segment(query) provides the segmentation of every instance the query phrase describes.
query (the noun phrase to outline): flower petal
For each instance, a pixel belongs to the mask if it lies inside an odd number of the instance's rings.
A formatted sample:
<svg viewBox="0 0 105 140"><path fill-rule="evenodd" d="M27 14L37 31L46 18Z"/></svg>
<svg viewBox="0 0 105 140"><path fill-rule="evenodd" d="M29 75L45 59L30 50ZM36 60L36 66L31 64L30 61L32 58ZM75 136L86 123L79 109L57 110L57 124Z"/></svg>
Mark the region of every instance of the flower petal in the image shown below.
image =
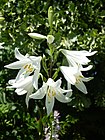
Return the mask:
<svg viewBox="0 0 105 140"><path fill-rule="evenodd" d="M91 69L92 69L93 65L89 65L88 67L83 67L81 66L80 70L83 71L87 71Z"/></svg>
<svg viewBox="0 0 105 140"><path fill-rule="evenodd" d="M75 66L77 64L87 65L90 61L87 57L80 55L82 56L74 54L71 53L70 57L69 55L66 55L66 57L69 63L69 65L72 64L70 65Z"/></svg>
<svg viewBox="0 0 105 140"><path fill-rule="evenodd" d="M70 67L62 66L60 68L62 73L63 73L64 76L66 80L70 83L74 85L75 84L76 80L75 76L72 74L76 72L76 69L74 67Z"/></svg>
<svg viewBox="0 0 105 140"><path fill-rule="evenodd" d="M47 85L53 87L53 88L57 88L61 86L61 79L60 79L55 82L54 83L53 79L49 78L47 82Z"/></svg>
<svg viewBox="0 0 105 140"><path fill-rule="evenodd" d="M33 85L36 90L38 89L38 82L39 74L39 70L37 68L34 73L33 80L32 81Z"/></svg>
<svg viewBox="0 0 105 140"><path fill-rule="evenodd" d="M28 86L29 88L29 86L32 82L32 80L33 76L29 76L24 79L20 79L16 82L14 83L12 87L15 88L19 88L26 89Z"/></svg>
<svg viewBox="0 0 105 140"><path fill-rule="evenodd" d="M14 91L19 95L23 95L27 93L27 91L21 88L18 88Z"/></svg>
<svg viewBox="0 0 105 140"><path fill-rule="evenodd" d="M32 94L28 97L35 99L40 99L44 98L45 95L47 91L47 86L45 85L43 86L39 89L33 94Z"/></svg>
<svg viewBox="0 0 105 140"><path fill-rule="evenodd" d="M61 51L66 57L69 63L69 65L75 66L76 63L79 64L85 65L89 63L91 61L86 57L89 56L93 55L97 52L96 51L92 52L86 51L85 50L79 51L73 51L62 49L61 50Z"/></svg>
<svg viewBox="0 0 105 140"><path fill-rule="evenodd" d="M54 83L54 87L57 88L61 86L61 79L59 79Z"/></svg>
<svg viewBox="0 0 105 140"><path fill-rule="evenodd" d="M56 92L55 98L59 101L65 103L70 102L72 100L70 98L58 92L57 94Z"/></svg>
<svg viewBox="0 0 105 140"><path fill-rule="evenodd" d="M19 79L24 78L25 78L24 72L27 70L23 69L23 66L19 71L16 77L16 83Z"/></svg>
<svg viewBox="0 0 105 140"><path fill-rule="evenodd" d="M82 81L87 82L93 79L95 77L87 77L89 78L84 77L83 76Z"/></svg>
<svg viewBox="0 0 105 140"><path fill-rule="evenodd" d="M67 97L71 97L72 95L72 93L71 84L67 82L67 89L71 91L68 91L66 95Z"/></svg>
<svg viewBox="0 0 105 140"><path fill-rule="evenodd" d="M15 48L15 56L18 60L22 60L27 58L19 52L18 48Z"/></svg>
<svg viewBox="0 0 105 140"><path fill-rule="evenodd" d="M10 64L3 66L10 69L19 69L29 62L28 60L23 61L25 60L21 61L17 61Z"/></svg>
<svg viewBox="0 0 105 140"><path fill-rule="evenodd" d="M86 94L88 93L85 85L82 81L80 82L75 84L76 87L82 92Z"/></svg>
<svg viewBox="0 0 105 140"><path fill-rule="evenodd" d="M33 88L29 88L31 89L27 92L25 101L26 103L27 109L28 107L29 97L32 93L33 92Z"/></svg>
<svg viewBox="0 0 105 140"><path fill-rule="evenodd" d="M46 98L46 105L47 113L49 116L52 111L54 106L55 98L53 96L49 97L47 93Z"/></svg>

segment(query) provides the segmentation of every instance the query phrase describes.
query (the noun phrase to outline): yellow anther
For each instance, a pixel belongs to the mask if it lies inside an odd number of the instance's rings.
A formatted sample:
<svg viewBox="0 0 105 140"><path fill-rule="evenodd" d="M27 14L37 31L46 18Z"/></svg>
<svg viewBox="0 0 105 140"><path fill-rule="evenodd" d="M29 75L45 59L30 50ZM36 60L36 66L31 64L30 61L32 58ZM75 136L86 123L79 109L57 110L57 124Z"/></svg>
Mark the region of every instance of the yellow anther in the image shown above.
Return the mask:
<svg viewBox="0 0 105 140"><path fill-rule="evenodd" d="M30 63L28 66L28 69L30 69L32 65Z"/></svg>
<svg viewBox="0 0 105 140"><path fill-rule="evenodd" d="M54 90L52 92L52 96L55 96L56 94Z"/></svg>
<svg viewBox="0 0 105 140"><path fill-rule="evenodd" d="M33 68L32 64L26 64L24 67L24 68L26 71L26 73L31 72L33 72L34 68Z"/></svg>
<svg viewBox="0 0 105 140"><path fill-rule="evenodd" d="M24 69L27 69L28 65L28 64L24 66Z"/></svg>
<svg viewBox="0 0 105 140"><path fill-rule="evenodd" d="M56 94L54 90L50 88L48 88L48 95L50 99L51 97L56 95Z"/></svg>
<svg viewBox="0 0 105 140"><path fill-rule="evenodd" d="M29 72L32 72L33 70L33 68L29 68Z"/></svg>

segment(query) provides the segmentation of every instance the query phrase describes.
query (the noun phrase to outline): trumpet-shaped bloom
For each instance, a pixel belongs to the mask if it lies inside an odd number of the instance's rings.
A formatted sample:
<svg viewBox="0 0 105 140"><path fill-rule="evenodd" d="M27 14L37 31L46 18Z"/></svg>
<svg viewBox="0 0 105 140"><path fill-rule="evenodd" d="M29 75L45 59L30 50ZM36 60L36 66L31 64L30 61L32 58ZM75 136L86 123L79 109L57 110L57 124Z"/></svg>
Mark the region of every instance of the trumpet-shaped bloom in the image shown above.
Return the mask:
<svg viewBox="0 0 105 140"><path fill-rule="evenodd" d="M62 74L63 72L64 77L67 81L69 83L76 86L76 88L77 88L82 92L86 94L87 94L87 90L85 84L82 82L87 82L91 80L92 78L93 80L93 77L89 77L87 78L82 75L81 71L81 67L76 68L78 67L72 67L62 66L60 67Z"/></svg>
<svg viewBox="0 0 105 140"><path fill-rule="evenodd" d="M16 77L16 81L17 81L23 77L24 77L24 78L28 76L33 72L34 72L34 78L33 82L34 82L33 84L36 90L38 87L38 78L40 70L40 65L41 57L29 56L27 53L25 56L20 53L18 49L19 48L15 48L15 57L19 60L17 61L5 66L6 68L13 69L20 69Z"/></svg>
<svg viewBox="0 0 105 140"><path fill-rule="evenodd" d="M44 98L45 94L46 96L46 105L45 103L46 107L48 116L52 111L54 105L55 99L55 98L59 101L65 103L69 102L72 100L67 96L62 93L65 93L69 91L71 91L71 89L69 90L64 90L60 87L61 85L61 79L60 79L55 82L54 83L53 79L49 78L47 82L45 83L43 83L43 85L39 90L34 93L35 94L30 95L30 98L36 99L40 99Z"/></svg>
<svg viewBox="0 0 105 140"><path fill-rule="evenodd" d="M54 36L53 35L49 35L45 36L37 33L31 33L27 34L32 38L37 39L46 39L49 44L53 43L54 39Z"/></svg>
<svg viewBox="0 0 105 140"><path fill-rule="evenodd" d="M91 56L95 54L97 51L89 52L85 50L79 51L74 51L70 50L72 51L69 50L61 49L61 51L66 57L70 66L76 66L77 64L86 65L91 61L87 58L87 56Z"/></svg>
<svg viewBox="0 0 105 140"><path fill-rule="evenodd" d="M25 99L26 103L26 104L28 108L29 95L31 95L34 89L32 81L33 81L33 76L29 76L25 78L22 78L17 81L14 79L13 80L9 80L9 84L12 85L7 87L10 88L16 88L15 92L19 95L23 95L26 94L26 101Z"/></svg>

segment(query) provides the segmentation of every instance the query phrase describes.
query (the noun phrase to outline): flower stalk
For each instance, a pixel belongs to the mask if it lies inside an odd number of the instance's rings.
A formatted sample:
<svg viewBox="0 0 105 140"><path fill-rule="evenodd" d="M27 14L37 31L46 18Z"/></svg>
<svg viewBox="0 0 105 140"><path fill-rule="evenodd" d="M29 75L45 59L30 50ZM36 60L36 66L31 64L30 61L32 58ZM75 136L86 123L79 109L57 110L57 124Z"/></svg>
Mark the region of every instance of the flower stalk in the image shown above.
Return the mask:
<svg viewBox="0 0 105 140"><path fill-rule="evenodd" d="M53 9L51 5L48 10L48 19L51 32L52 31L53 21Z"/></svg>

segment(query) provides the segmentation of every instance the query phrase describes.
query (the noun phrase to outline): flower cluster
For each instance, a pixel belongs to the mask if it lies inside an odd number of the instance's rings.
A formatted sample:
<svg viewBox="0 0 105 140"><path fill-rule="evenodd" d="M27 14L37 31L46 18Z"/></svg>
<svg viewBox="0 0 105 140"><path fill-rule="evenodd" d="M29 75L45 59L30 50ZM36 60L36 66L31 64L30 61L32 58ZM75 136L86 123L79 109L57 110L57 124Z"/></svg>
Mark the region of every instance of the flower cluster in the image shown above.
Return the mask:
<svg viewBox="0 0 105 140"><path fill-rule="evenodd" d="M77 88L82 92L86 94L87 92L87 90L85 84L82 82L87 82L91 80L92 78L93 80L93 77L89 77L87 78L83 76L82 71L87 71L91 69L92 67L92 65L90 65L86 67L84 67L84 65L87 66L90 61L87 57L87 56L91 56L95 54L96 52L97 51L92 52L84 51L86 50L79 51L75 51L62 49L61 51L65 56L67 60L69 65L67 66L62 66L60 67L61 71L63 74L65 79L67 80L69 87L71 87L71 84L76 86L76 88Z"/></svg>
<svg viewBox="0 0 105 140"><path fill-rule="evenodd" d="M62 89L61 86L61 79L59 79L56 81L55 81L51 78L48 79L47 82L42 81L44 82L43 83L42 87L38 89L38 80L40 73L40 68L41 56L35 57L37 56L29 56L29 54L23 55L19 52L18 48L15 48L15 57L19 60L17 61L5 66L6 68L15 69L19 69L19 71L15 79L9 80L9 84L10 84L9 88L16 88L15 92L19 95L22 95L27 93L26 98L26 104L28 108L28 104L29 98L38 99L42 99L46 94L46 99L45 104L47 111L48 116L51 112L52 112L55 100L55 98L59 101L65 103L69 102L71 101L70 96L71 98L72 92L71 85L75 85L75 87L79 89L82 92L86 94L87 92L87 90L85 84L82 82L87 82L92 79L94 78L90 77L87 78L83 76L82 71L87 71L91 69L92 67L92 65L85 67L82 65L86 65L91 61L86 57L89 56L93 55L97 52L79 51L73 51L62 49L64 50L60 50L66 57L68 61L69 66L60 66L60 69L61 71L68 83L68 89L66 90ZM35 88L36 92L34 94L33 92Z"/></svg>
<svg viewBox="0 0 105 140"><path fill-rule="evenodd" d="M6 68L13 69L19 69L19 71L15 79L9 80L9 84L13 85L8 87L11 88L16 88L15 92L19 95L23 95L23 94L27 93L26 100L26 104L28 108L29 95L32 94L34 87L37 91L38 87L38 80L40 73L40 68L41 56L35 57L37 56L29 56L29 54L23 55L19 52L18 48L15 48L15 57L19 60L17 61L5 66Z"/></svg>
<svg viewBox="0 0 105 140"><path fill-rule="evenodd" d="M78 51L62 49L59 50L59 49L56 51L62 52L66 58L68 62L68 66L60 66L60 70L62 73L67 82L67 90L61 88L61 84L62 82L61 78L58 78L58 80L54 81L54 78L53 80L50 74L49 78L45 81L43 81L42 85L39 89L38 84L38 80L40 75L42 75L40 71L41 71L41 67L40 65L42 58L41 56L30 56L29 54L23 55L19 52L18 48L15 48L15 58L19 60L17 61L5 66L6 68L13 69L19 69L19 71L15 79L9 80L9 84L10 84L9 88L13 88L17 89L14 91L19 95L27 94L26 95L26 104L28 108L28 103L30 98L35 99L42 99L46 96L45 100L45 104L48 116L52 111L54 106L55 100L56 99L61 102L63 103L67 103L71 101L71 97L72 93L71 85L75 85L76 88L82 92L86 94L87 92L86 86L85 86L84 82L87 82L94 78L92 77L84 77L82 73L82 71L87 71L91 69L92 67L92 65L86 66L88 65L90 61L88 58L88 57L93 55L97 52L96 51L92 51L94 52L84 50ZM45 39L47 40L47 44L49 47L50 50L52 46L51 44L54 43L54 36L52 33L52 9L50 8L48 15L49 24L51 32L47 36L36 33L28 33L28 35L34 39ZM51 50L49 51L52 52ZM50 11L51 9L51 13Z"/></svg>

